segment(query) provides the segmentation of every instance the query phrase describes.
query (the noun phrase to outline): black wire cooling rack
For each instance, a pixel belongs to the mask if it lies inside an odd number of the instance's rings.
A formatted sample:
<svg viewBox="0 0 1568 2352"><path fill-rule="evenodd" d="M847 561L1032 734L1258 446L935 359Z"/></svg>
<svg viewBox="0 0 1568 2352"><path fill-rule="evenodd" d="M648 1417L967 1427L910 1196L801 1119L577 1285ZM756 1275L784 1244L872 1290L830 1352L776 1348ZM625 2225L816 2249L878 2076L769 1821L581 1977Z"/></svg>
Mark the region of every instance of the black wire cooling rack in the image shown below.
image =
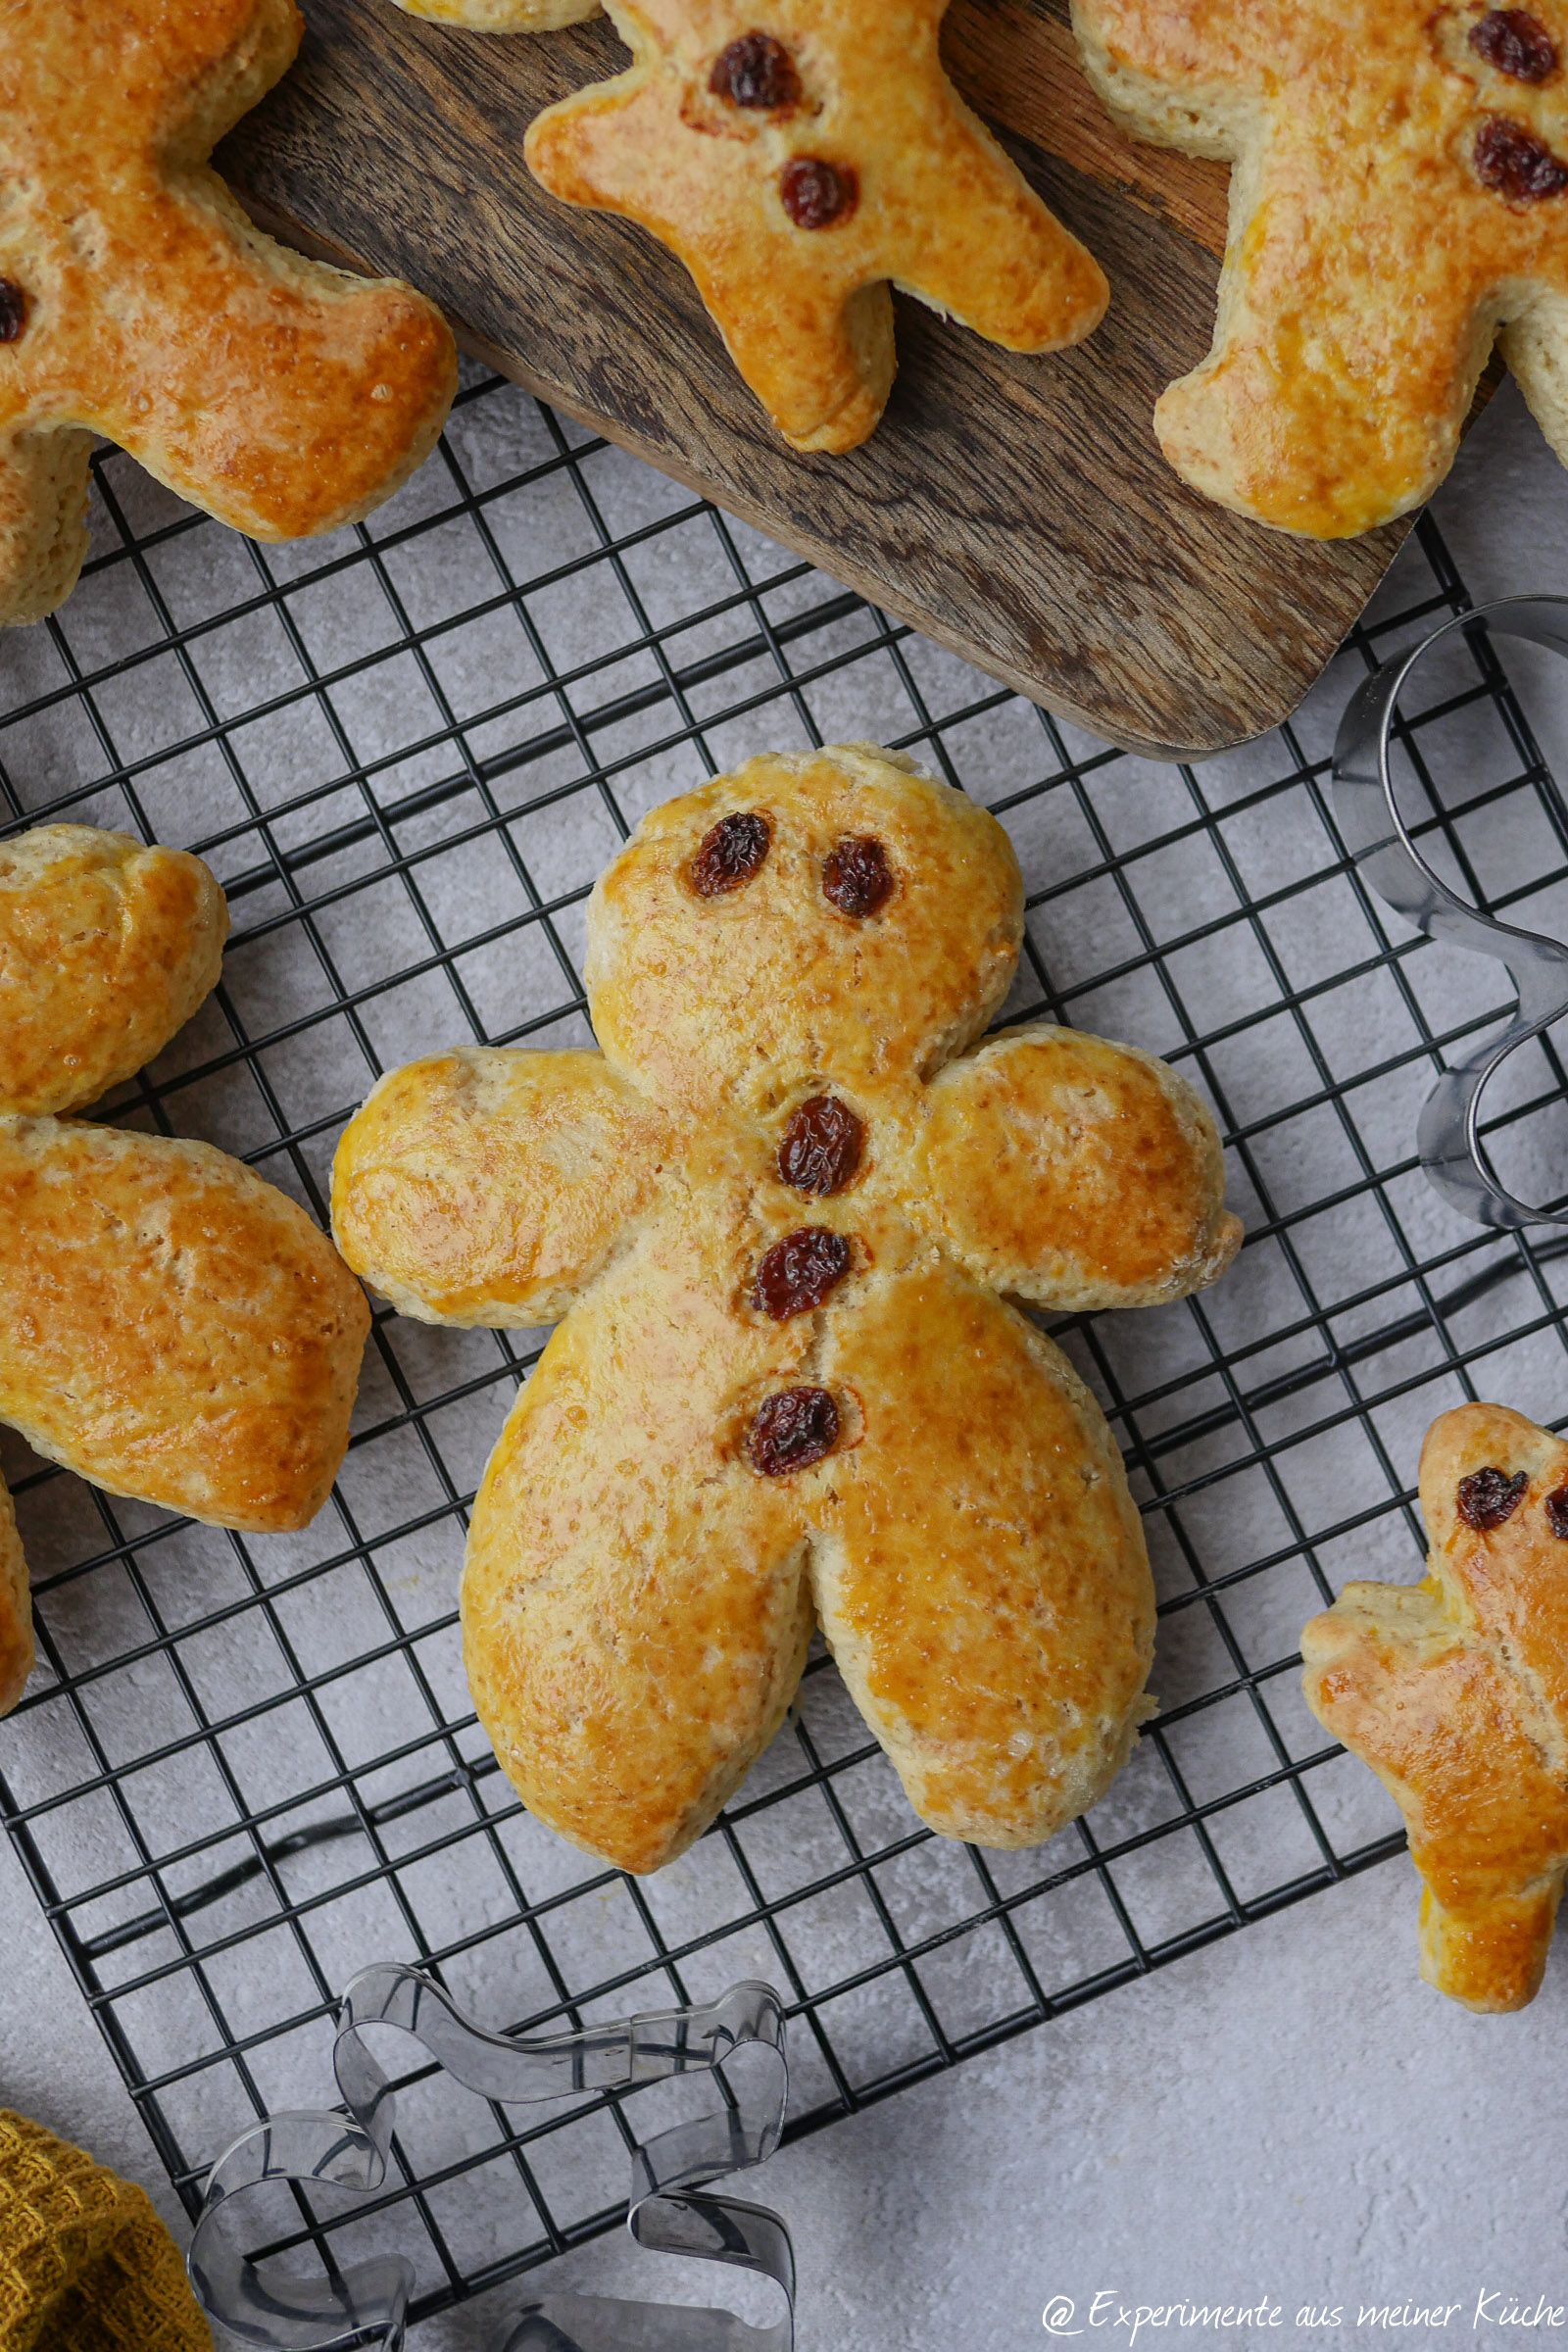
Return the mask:
<svg viewBox="0 0 1568 2352"><path fill-rule="evenodd" d="M225 882L235 925L220 991L178 1042L102 1115L219 1142L321 1212L335 1135L383 1066L454 1040L589 1042L578 973L581 908L594 874L645 807L760 748L856 736L897 744L986 801L1013 833L1029 888L1029 951L1006 1018L1043 1013L1161 1050L1205 1088L1220 1115L1249 1247L1223 1285L1178 1307L1053 1324L1108 1409L1145 1511L1161 1599L1157 1720L1105 1802L1040 1852L989 1855L930 1838L818 1655L790 1723L709 1837L648 1883L594 1867L522 1813L476 1729L457 1657L456 1588L467 1500L538 1335L436 1331L378 1312L350 1453L333 1501L303 1537L229 1537L95 1494L6 1442L36 1594L41 1668L0 1739L0 1801L23 1863L187 2210L220 2147L258 2114L326 2092L332 1996L371 1958L416 1960L490 2025L548 2027L707 1997L742 1974L772 1979L795 2015L792 2135L817 2128L1394 1853L1401 1843L1389 1800L1305 1716L1295 1672L1299 1625L1349 1574L1413 1574L1421 1545L1410 1494L1420 1430L1442 1406L1484 1391L1553 1418L1565 1241L1485 1234L1446 1212L1413 1165L1414 1113L1446 1053L1503 1011L1501 971L1390 929L1347 863L1324 786L1333 724L1353 677L1467 602L1430 517L1325 685L1275 738L1197 769L1153 766L1075 734L510 385L470 368L440 454L369 526L310 547L261 551L190 514L111 450L97 462L93 560L62 614L0 645L0 780L7 831L49 816L109 823L199 850ZM393 2235L420 2269L419 2318L610 2227L620 2211L627 2128L614 2101L538 2118L450 2096L427 2073L405 2078L395 2178L353 2230ZM1478 898L1519 918L1568 881L1568 823L1507 678L1479 632L1431 682L1403 739L1426 828ZM1493 1147L1549 1170L1563 1071L1545 1048L1515 1071Z"/></svg>

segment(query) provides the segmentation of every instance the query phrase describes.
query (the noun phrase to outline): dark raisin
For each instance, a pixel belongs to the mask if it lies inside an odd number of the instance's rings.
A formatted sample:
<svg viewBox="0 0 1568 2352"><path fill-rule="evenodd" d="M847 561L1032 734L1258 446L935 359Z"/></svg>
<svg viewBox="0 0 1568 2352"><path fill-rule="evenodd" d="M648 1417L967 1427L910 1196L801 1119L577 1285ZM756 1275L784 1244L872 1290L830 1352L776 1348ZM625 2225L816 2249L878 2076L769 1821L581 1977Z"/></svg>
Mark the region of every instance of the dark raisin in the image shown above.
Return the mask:
<svg viewBox="0 0 1568 2352"><path fill-rule="evenodd" d="M1490 116L1477 133L1473 152L1476 172L1483 184L1514 203L1532 202L1556 196L1568 185L1568 169L1532 130L1506 117Z"/></svg>
<svg viewBox="0 0 1568 2352"><path fill-rule="evenodd" d="M859 920L875 912L884 903L894 888L894 878L880 841L866 837L847 837L839 842L824 862L822 886L824 896L844 914Z"/></svg>
<svg viewBox="0 0 1568 2352"><path fill-rule="evenodd" d="M1552 1534L1560 1540L1568 1541L1568 1486L1558 1488L1544 1498L1544 1509Z"/></svg>
<svg viewBox="0 0 1568 2352"><path fill-rule="evenodd" d="M19 339L24 326L26 314L26 301L24 290L11 281L0 278L0 343L11 343Z"/></svg>
<svg viewBox="0 0 1568 2352"><path fill-rule="evenodd" d="M1469 45L1487 64L1518 80L1531 83L1543 82L1557 69L1557 50L1546 28L1529 12L1519 9L1493 9L1469 32Z"/></svg>
<svg viewBox="0 0 1568 2352"><path fill-rule="evenodd" d="M849 218L858 203L858 183L856 173L849 167L835 166L820 159L798 157L786 163L780 174L780 192L784 208L791 221L801 229L817 230Z"/></svg>
<svg viewBox="0 0 1568 2352"><path fill-rule="evenodd" d="M1495 1466L1484 1466L1460 1481L1456 1493L1456 1504L1460 1516L1474 1531L1487 1532L1500 1526L1509 1518L1529 1485L1529 1473L1521 1472L1511 1477Z"/></svg>
<svg viewBox="0 0 1568 2352"><path fill-rule="evenodd" d="M768 1250L759 1264L751 1295L753 1306L778 1322L821 1305L849 1270L851 1251L844 1236L823 1228L802 1228L783 1238Z"/></svg>
<svg viewBox="0 0 1568 2352"><path fill-rule="evenodd" d="M811 1465L831 1452L839 1435L839 1413L830 1393L818 1387L799 1387L775 1394L764 1400L752 1421L746 1440L746 1451L753 1468L762 1476L779 1476Z"/></svg>
<svg viewBox="0 0 1568 2352"><path fill-rule="evenodd" d="M778 1149L776 1164L781 1181L799 1191L819 1197L837 1193L847 1186L858 1168L864 1142L864 1126L858 1116L834 1097L821 1094L803 1102L789 1119Z"/></svg>
<svg viewBox="0 0 1568 2352"><path fill-rule="evenodd" d="M709 90L742 108L764 111L780 111L798 106L802 97L801 80L788 49L772 35L754 30L729 43L716 60L710 78Z"/></svg>
<svg viewBox="0 0 1568 2352"><path fill-rule="evenodd" d="M772 832L766 819L753 812L734 812L722 818L705 834L690 867L691 884L700 896L709 899L739 888L753 880L766 860Z"/></svg>

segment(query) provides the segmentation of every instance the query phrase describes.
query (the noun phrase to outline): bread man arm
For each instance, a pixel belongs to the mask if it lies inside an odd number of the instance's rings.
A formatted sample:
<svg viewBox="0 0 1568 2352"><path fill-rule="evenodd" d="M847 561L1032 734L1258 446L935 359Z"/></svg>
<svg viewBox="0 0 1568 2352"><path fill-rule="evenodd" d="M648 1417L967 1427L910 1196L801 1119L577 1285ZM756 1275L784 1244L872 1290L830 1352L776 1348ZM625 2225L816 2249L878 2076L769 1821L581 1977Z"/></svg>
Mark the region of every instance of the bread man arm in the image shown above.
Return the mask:
<svg viewBox="0 0 1568 2352"><path fill-rule="evenodd" d="M528 1327L555 1321L605 1265L627 1225L650 1206L669 1166L674 1135L663 1113L594 1052L468 1048L410 1063L383 1078L345 1132L336 1151L332 1192L333 1234L347 1262L406 1316L459 1326Z"/></svg>
<svg viewBox="0 0 1568 2352"><path fill-rule="evenodd" d="M1160 1303L1205 1286L1226 1269L1241 1243L1242 1222L1223 1207L1223 1158L1211 1116L1190 1085L1151 1054L1052 1025L1036 1024L1001 1034L942 1071L930 1086L921 1155L929 1211L954 1254L981 1281L1031 1303L1073 1311Z"/></svg>

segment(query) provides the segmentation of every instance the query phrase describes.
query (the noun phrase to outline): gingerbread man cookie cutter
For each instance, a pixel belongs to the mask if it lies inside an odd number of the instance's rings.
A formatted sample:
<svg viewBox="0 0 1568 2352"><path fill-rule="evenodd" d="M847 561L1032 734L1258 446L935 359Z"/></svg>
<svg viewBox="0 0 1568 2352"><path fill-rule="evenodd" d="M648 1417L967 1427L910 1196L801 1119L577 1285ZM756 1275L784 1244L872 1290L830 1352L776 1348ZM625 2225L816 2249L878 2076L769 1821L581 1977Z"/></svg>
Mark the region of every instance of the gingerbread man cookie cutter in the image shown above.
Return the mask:
<svg viewBox="0 0 1568 2352"><path fill-rule="evenodd" d="M429 1976L401 1963L384 1963L357 1975L339 2003L332 2062L343 2109L281 2112L243 2132L212 2167L187 2262L195 2294L208 2316L241 2341L269 2352L317 2352L377 2336L384 2352L400 2352L416 2274L406 2256L391 2253L311 2279L250 2258L236 2202L266 2182L318 2183L368 2195L386 2181L395 2118L395 2093L362 2036L367 2027L393 2027L413 2036L455 2082L490 2100L521 2104L614 2091L696 2073L712 2075L724 2099L718 2112L677 2125L633 2147L627 2231L646 2250L722 2263L770 2278L782 2293L784 2314L769 2326L752 2326L726 2311L562 2293L523 2307L502 2322L492 2352L793 2352L795 2266L788 2229L765 2207L710 2193L712 2181L762 2165L778 2146L788 2095L785 2017L777 1992L759 1981L740 1982L711 2004L645 2014L554 2035L493 2034L473 2024Z"/></svg>
<svg viewBox="0 0 1568 2352"><path fill-rule="evenodd" d="M256 229L207 161L215 142L285 73L299 45L303 21L289 0L9 0L0 57L0 622L26 623L54 611L74 586L86 551L88 466L95 433L115 441L178 495L259 540L311 536L354 521L391 494L433 447L456 388L456 350L440 313L406 284L361 279L285 250Z"/></svg>
<svg viewBox="0 0 1568 2352"><path fill-rule="evenodd" d="M1510 925L1465 903L1444 882L1423 854L1400 808L1393 762L1401 698L1416 668L1446 639L1478 629L1523 638L1568 658L1568 598L1516 596L1479 608L1444 624L1410 652L1391 660L1358 687L1342 718L1333 755L1335 808L1347 845L1379 896L1427 937L1501 961L1518 990L1518 1007L1500 1032L1492 1033L1446 1069L1422 1108L1416 1146L1427 1179L1446 1201L1479 1223L1510 1231L1542 1223L1568 1227L1568 1212L1538 1208L1510 1194L1492 1167L1481 1129L1486 1090L1512 1054L1568 1014L1568 945Z"/></svg>

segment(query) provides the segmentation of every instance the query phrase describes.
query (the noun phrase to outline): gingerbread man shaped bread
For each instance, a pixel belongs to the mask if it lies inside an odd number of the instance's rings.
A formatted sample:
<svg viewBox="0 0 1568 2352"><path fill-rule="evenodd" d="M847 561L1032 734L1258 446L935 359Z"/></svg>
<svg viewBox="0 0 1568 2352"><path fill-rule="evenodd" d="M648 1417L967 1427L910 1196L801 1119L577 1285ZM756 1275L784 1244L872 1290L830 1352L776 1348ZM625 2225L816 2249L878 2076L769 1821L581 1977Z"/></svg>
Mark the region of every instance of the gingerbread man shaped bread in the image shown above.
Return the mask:
<svg viewBox="0 0 1568 2352"><path fill-rule="evenodd" d="M609 0L610 15L635 57L629 72L549 108L528 130L524 156L537 177L559 197L622 213L652 230L689 269L738 368L787 441L802 451L847 452L872 432L888 400L896 364L890 280L1007 349L1038 354L1083 339L1102 318L1108 292L1099 265L1056 220L951 86L938 54L945 0L770 0L760 16L736 0Z"/></svg>
<svg viewBox="0 0 1568 2352"><path fill-rule="evenodd" d="M65 1118L135 1071L188 1017L216 983L228 920L220 888L196 858L85 826L49 825L0 844L0 1415L40 1453L112 1493L134 1495L219 1526L269 1533L304 1526L324 1500L343 1455L368 1316L362 1293L322 1233L287 1196L211 1146ZM19 1697L32 1659L27 1585L9 1498L0 1485L0 1713Z"/></svg>
<svg viewBox="0 0 1568 2352"><path fill-rule="evenodd" d="M708 1825L782 1722L819 1620L849 1689L923 1818L940 1833L999 1846L1039 1842L1098 1797L1130 1749L1152 1655L1153 1595L1140 1523L1104 1418L1058 1349L998 1293L1065 1308L1158 1302L1211 1281L1238 1247L1212 1123L1191 1088L1150 1055L1044 1025L974 1043L1008 990L1022 935L1019 871L1003 828L961 795L867 745L762 759L651 812L597 885L589 906L587 989L602 1052L457 1051L385 1078L342 1137L333 1175L333 1226L348 1260L405 1312L453 1324L532 1325L564 1317L506 1423L475 1503L462 1592L466 1661L478 1712L506 1771L536 1814L581 1847L640 1873L672 1859Z"/></svg>
<svg viewBox="0 0 1568 2352"><path fill-rule="evenodd" d="M1476 2011L1508 2011L1527 2005L1540 1986L1568 1862L1568 1445L1515 1411L1494 1404L1468 1404L1440 1416L1427 1435L1418 1475L1421 1506L1432 1541L1427 1579L1415 1587L1353 1582L1302 1634L1306 1697L1322 1724L1376 1771L1401 1808L1421 1886L1420 1973L1434 1986Z"/></svg>
<svg viewBox="0 0 1568 2352"><path fill-rule="evenodd" d="M1494 335L1556 453L1568 456L1568 0L1532 0L1531 8L1489 8L1484 0L1073 0L1073 18L1090 77L1112 110L1142 136L1232 163L1231 222L1211 355L1161 396L1154 427L1169 463L1201 493L1261 521L1313 538L1357 534L1426 500L1446 473Z"/></svg>
<svg viewBox="0 0 1568 2352"><path fill-rule="evenodd" d="M258 540L307 536L352 522L395 490L433 446L456 387L455 348L439 313L404 284L358 279L286 251L256 231L206 161L214 144L285 72L300 42L301 19L291 0L8 0L0 43L0 622L28 622L55 609L74 586L85 552L88 461L95 433L117 442L182 497Z"/></svg>

